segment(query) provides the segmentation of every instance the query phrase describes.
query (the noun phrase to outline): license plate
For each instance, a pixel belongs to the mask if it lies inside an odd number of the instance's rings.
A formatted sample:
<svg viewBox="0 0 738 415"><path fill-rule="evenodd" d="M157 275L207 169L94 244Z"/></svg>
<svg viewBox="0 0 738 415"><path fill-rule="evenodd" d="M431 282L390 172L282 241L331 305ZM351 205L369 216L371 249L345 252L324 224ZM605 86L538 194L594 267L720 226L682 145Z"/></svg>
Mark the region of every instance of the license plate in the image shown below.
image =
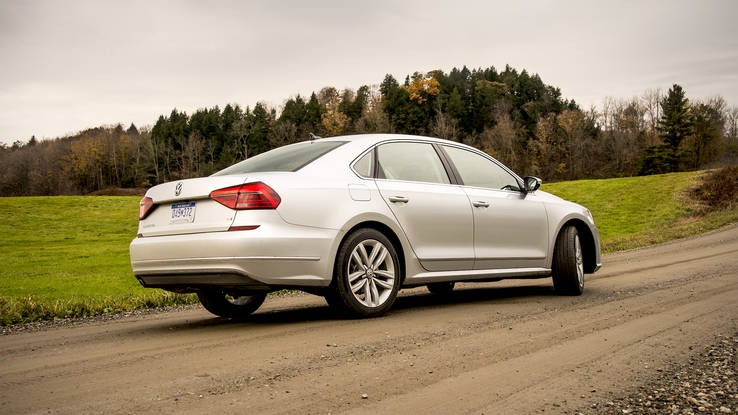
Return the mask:
<svg viewBox="0 0 738 415"><path fill-rule="evenodd" d="M187 223L191 223L195 220L195 216L196 202L187 202L183 203L171 204L171 212L170 223L172 224Z"/></svg>

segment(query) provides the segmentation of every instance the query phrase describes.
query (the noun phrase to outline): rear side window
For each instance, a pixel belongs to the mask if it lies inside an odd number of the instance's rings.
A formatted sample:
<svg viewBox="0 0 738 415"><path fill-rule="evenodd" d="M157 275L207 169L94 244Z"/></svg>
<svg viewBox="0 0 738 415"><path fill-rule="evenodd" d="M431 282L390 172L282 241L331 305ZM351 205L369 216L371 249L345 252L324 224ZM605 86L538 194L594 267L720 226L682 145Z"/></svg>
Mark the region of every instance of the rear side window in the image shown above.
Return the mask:
<svg viewBox="0 0 738 415"><path fill-rule="evenodd" d="M360 176L366 178L371 178L372 173L373 157L373 151L370 151L358 160L353 166L356 173Z"/></svg>
<svg viewBox="0 0 738 415"><path fill-rule="evenodd" d="M346 142L332 141L325 142L315 141L308 141L277 148L250 158L226 168L212 175L215 176L241 174L259 172L287 172L296 171L336 148L344 144Z"/></svg>
<svg viewBox="0 0 738 415"><path fill-rule="evenodd" d="M377 177L383 179L422 182L449 184L450 180L440 159L437 152L431 144L425 143L402 142L400 143L390 143L379 146L378 150Z"/></svg>

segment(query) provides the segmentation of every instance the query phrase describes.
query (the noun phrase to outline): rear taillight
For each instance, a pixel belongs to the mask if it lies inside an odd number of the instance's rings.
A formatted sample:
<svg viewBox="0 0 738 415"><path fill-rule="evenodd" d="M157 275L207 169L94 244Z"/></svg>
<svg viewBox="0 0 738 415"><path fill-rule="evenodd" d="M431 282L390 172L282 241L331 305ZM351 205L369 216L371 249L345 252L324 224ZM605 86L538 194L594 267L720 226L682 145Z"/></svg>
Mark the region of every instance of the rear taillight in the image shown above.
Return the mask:
<svg viewBox="0 0 738 415"><path fill-rule="evenodd" d="M272 188L261 182L255 182L221 189L211 192L209 197L214 200L231 209L237 210L258 209L276 209L281 202L281 198Z"/></svg>
<svg viewBox="0 0 738 415"><path fill-rule="evenodd" d="M139 220L145 219L152 211L154 206L153 199L149 197L145 197L141 199L139 206Z"/></svg>

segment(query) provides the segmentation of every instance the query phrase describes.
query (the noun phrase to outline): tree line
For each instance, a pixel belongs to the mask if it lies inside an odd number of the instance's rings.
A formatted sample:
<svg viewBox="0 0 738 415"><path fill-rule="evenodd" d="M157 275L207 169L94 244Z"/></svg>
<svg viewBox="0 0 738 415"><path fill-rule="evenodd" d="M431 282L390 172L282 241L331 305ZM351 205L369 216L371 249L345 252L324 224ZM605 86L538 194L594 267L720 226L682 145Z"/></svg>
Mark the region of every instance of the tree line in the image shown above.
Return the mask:
<svg viewBox="0 0 738 415"><path fill-rule="evenodd" d="M466 143L489 153L519 173L539 176L548 181L615 177L700 169L735 160L738 153L738 107L729 107L722 97L690 102L681 86L675 84L667 93L655 89L629 99L606 98L600 108L581 109L576 102L562 98L559 88L545 84L539 76L507 66L505 70L456 68L447 73L440 70L410 75L401 82L387 74L381 84L341 90L328 86L306 97L298 95L287 99L279 110L260 102L243 110L238 104L200 109L189 115L176 109L158 118L153 127L115 126L93 128L68 137L39 141L32 137L29 141L0 146L0 196L86 194L110 188L143 188L167 181L207 175L243 159L279 146L306 139L312 133L323 136L368 133L400 133L428 135Z"/></svg>

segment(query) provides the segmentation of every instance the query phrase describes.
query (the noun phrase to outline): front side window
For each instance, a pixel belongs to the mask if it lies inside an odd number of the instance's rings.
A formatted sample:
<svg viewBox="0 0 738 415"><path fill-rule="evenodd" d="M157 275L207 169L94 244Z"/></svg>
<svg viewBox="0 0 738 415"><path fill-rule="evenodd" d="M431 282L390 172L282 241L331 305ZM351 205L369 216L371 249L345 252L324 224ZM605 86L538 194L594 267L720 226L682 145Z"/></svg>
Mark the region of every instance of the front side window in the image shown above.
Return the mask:
<svg viewBox="0 0 738 415"><path fill-rule="evenodd" d="M384 144L378 147L377 177L384 179L435 183L449 184L450 180L436 151L432 145L427 143L398 142Z"/></svg>
<svg viewBox="0 0 738 415"><path fill-rule="evenodd" d="M226 168L213 174L213 176L240 174L259 172L289 172L296 171L317 159L332 150L340 146L346 142L339 141L306 141L277 148L250 158Z"/></svg>
<svg viewBox="0 0 738 415"><path fill-rule="evenodd" d="M512 190L519 191L520 189L517 179L504 168L483 156L467 150L448 146L443 146L444 150L451 160L459 174L464 185L468 186L486 188L500 190Z"/></svg>

